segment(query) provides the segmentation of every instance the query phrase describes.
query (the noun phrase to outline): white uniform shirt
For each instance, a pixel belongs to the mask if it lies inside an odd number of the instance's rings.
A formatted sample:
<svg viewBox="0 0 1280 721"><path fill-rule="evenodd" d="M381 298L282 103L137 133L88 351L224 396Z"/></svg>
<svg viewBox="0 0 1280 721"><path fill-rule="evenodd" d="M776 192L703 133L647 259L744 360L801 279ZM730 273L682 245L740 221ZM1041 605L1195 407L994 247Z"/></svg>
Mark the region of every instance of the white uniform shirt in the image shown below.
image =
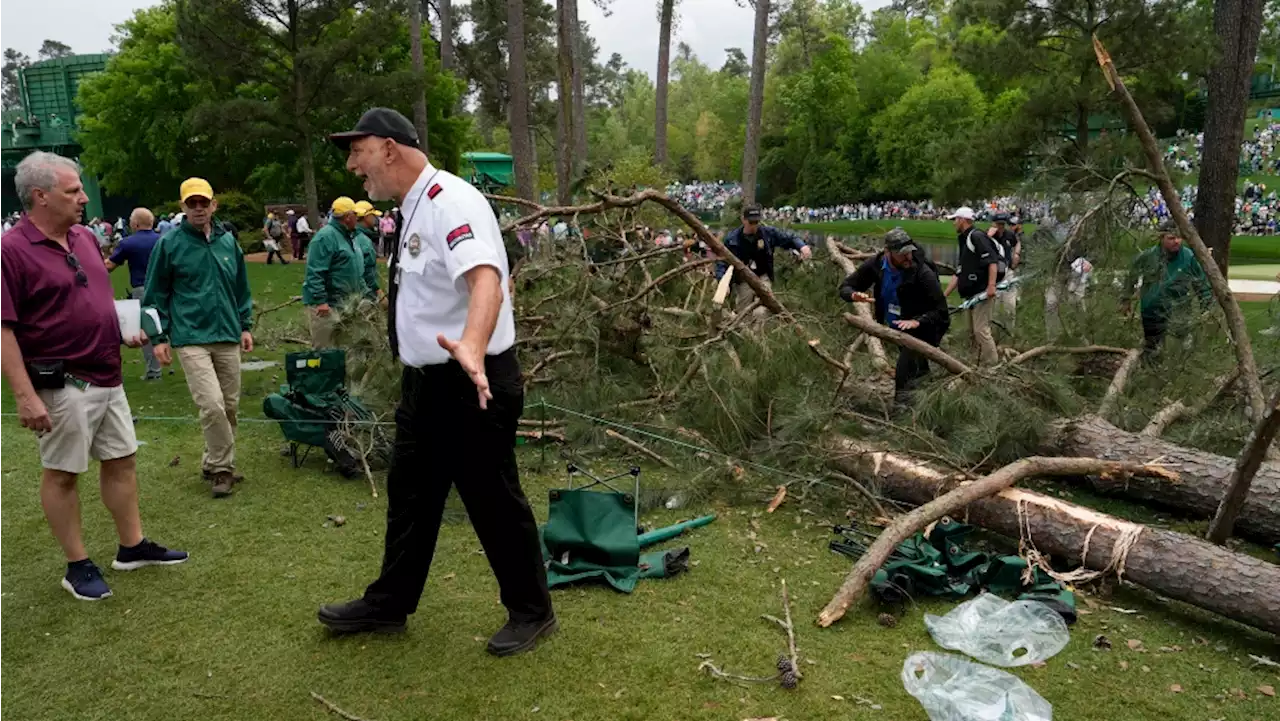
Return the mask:
<svg viewBox="0 0 1280 721"><path fill-rule="evenodd" d="M301 234L312 232L307 219L306 215L299 216L295 227L297 232Z"/></svg>
<svg viewBox="0 0 1280 721"><path fill-rule="evenodd" d="M515 325L508 285L509 265L498 221L484 196L464 179L428 164L404 199L401 212L404 220L398 252L399 288L396 307L396 328L401 362L414 367L447 363L452 357L437 341L437 333L453 340L462 338L471 293L463 274L477 266L488 265L498 270L503 301L486 353L493 356L511 348L515 341Z"/></svg>

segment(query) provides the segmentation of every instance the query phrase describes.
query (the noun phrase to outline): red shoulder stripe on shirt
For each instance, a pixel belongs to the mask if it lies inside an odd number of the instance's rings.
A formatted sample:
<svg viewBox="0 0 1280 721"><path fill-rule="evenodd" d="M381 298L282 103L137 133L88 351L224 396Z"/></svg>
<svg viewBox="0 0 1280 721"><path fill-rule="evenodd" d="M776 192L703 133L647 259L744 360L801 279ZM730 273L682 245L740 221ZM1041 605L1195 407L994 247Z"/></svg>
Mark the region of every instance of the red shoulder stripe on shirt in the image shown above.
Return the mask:
<svg viewBox="0 0 1280 721"><path fill-rule="evenodd" d="M449 231L446 238L448 247L451 251L460 243L466 240L475 237L468 223Z"/></svg>
<svg viewBox="0 0 1280 721"><path fill-rule="evenodd" d="M427 192L428 199L433 199L443 190L439 184L433 184Z"/></svg>

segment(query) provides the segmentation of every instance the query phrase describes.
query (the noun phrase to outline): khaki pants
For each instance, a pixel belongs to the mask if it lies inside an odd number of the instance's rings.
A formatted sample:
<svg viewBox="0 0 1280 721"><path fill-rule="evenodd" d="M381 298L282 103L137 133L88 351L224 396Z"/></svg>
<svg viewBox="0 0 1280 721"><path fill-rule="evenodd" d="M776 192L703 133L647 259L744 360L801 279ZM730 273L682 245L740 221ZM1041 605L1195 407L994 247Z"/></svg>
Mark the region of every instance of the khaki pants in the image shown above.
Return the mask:
<svg viewBox="0 0 1280 721"><path fill-rule="evenodd" d="M996 304L991 300L987 300L966 311L968 318L973 339L977 346L981 365L987 367L992 367L998 364L998 357L996 345L990 329L992 316Z"/></svg>
<svg viewBox="0 0 1280 721"><path fill-rule="evenodd" d="M237 410L241 384L240 371L240 349L237 343L220 343L216 344L179 347L176 351L184 370L191 395L199 410L206 448L202 460L203 469L211 473L234 471L235 461L234 439L237 420Z"/></svg>
<svg viewBox="0 0 1280 721"><path fill-rule="evenodd" d="M327 316L321 316L312 308L308 308L312 347L316 349L333 348L335 330L338 319L336 312L331 309Z"/></svg>
<svg viewBox="0 0 1280 721"><path fill-rule="evenodd" d="M752 302L756 300L756 295L749 285L744 282L736 282L733 286L734 308L735 312L740 313L748 307ZM770 311L762 305L758 305L753 312L753 316L757 318L766 317ZM771 281L766 277L760 275L760 280L771 290Z"/></svg>

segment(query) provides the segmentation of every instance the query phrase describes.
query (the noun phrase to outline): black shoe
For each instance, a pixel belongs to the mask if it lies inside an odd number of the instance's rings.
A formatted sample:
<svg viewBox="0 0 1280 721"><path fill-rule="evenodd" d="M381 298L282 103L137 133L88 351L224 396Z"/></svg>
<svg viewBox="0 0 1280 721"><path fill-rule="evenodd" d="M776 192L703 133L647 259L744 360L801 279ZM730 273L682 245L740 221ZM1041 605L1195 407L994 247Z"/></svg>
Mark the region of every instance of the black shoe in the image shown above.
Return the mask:
<svg viewBox="0 0 1280 721"><path fill-rule="evenodd" d="M558 625L556 617L552 615L542 621L522 622L510 621L489 640L487 650L490 654L501 657L513 655L533 649L539 638L549 636L558 630Z"/></svg>
<svg viewBox="0 0 1280 721"><path fill-rule="evenodd" d="M145 538L138 545L128 548L121 546L112 565L112 569L124 571L133 570L152 565L174 565L182 563L188 560L188 553L181 551L168 549Z"/></svg>
<svg viewBox="0 0 1280 721"><path fill-rule="evenodd" d="M377 632L384 633L399 633L405 630L405 616L386 613L360 598L348 602L321 606L317 615L319 622L334 632L343 633Z"/></svg>

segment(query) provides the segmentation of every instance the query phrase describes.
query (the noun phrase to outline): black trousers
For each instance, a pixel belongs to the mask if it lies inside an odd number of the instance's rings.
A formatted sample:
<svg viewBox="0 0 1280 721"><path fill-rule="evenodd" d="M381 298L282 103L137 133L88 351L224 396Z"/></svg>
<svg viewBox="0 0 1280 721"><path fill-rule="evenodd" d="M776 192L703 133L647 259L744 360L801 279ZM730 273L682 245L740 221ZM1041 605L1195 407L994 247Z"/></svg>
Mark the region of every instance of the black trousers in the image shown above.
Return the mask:
<svg viewBox="0 0 1280 721"><path fill-rule="evenodd" d="M895 402L904 403L909 399L909 394L929 372L929 362L925 356L905 348L900 348L895 370ZM916 329L907 333L936 347L940 345L942 334Z"/></svg>
<svg viewBox="0 0 1280 721"><path fill-rule="evenodd" d="M420 368L405 368L402 378L402 397L396 412L396 436L393 458L387 482L388 516L381 576L366 588L365 601L389 612L410 614L416 610L429 572L449 490L455 485L500 586L500 597L513 621L534 621L546 618L552 611L535 518L519 483L514 446L518 421L523 409L523 387L515 350L486 358L486 371L493 396L486 410L480 410L475 385L456 362Z"/></svg>
<svg viewBox="0 0 1280 721"><path fill-rule="evenodd" d="M1144 337L1144 357L1151 358L1158 352L1168 328L1168 321L1165 317L1144 315L1141 317Z"/></svg>
<svg viewBox="0 0 1280 721"><path fill-rule="evenodd" d="M278 257L283 264L288 264L288 260L280 249L269 249L266 264L273 264L273 257Z"/></svg>

